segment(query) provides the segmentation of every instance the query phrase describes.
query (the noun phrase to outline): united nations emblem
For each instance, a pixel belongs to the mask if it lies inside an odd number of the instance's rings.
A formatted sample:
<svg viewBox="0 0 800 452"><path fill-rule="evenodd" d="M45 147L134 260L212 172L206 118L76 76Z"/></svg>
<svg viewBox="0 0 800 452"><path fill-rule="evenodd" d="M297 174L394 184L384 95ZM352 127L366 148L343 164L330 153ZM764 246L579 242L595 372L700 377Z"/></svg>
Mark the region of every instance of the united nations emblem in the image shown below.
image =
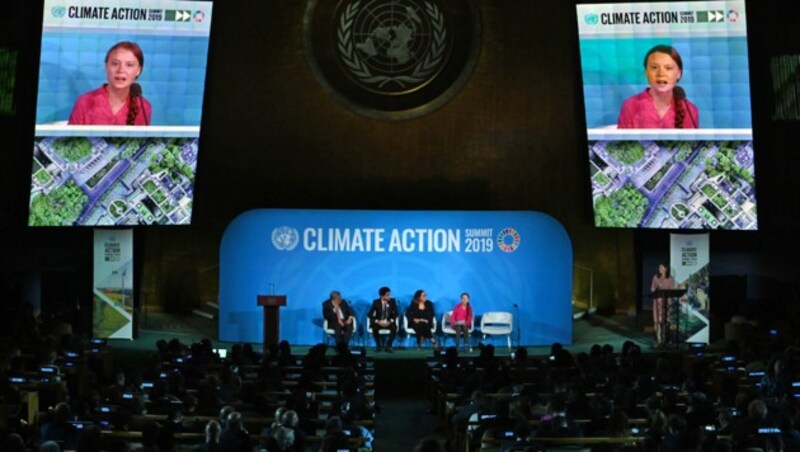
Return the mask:
<svg viewBox="0 0 800 452"><path fill-rule="evenodd" d="M429 2L417 3L406 0L379 2L358 1L348 4L340 16L337 31L337 48L341 62L354 80L365 88L388 94L401 93L412 90L428 80L442 66L449 46L446 23L443 15L436 4Z"/></svg>
<svg viewBox="0 0 800 452"><path fill-rule="evenodd" d="M273 229L271 238L273 246L280 251L290 251L296 248L299 242L299 234L297 230L293 228L284 226Z"/></svg>
<svg viewBox="0 0 800 452"><path fill-rule="evenodd" d="M475 0L349 0L331 1L307 0L305 27L305 44L307 56L316 76L333 96L359 113L385 119L400 119L417 116L440 106L455 94L467 80L477 57L480 39L480 25Z"/></svg>

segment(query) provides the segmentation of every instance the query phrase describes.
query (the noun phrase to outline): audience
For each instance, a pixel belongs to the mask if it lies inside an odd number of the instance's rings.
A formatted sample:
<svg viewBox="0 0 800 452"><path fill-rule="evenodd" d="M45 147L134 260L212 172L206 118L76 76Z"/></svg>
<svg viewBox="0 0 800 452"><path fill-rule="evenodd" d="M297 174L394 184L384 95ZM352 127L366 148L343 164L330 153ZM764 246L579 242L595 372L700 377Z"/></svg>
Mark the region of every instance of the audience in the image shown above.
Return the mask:
<svg viewBox="0 0 800 452"><path fill-rule="evenodd" d="M334 352L322 343L295 357L287 341L258 355L250 344L234 344L227 359L219 358L208 339L187 346L176 339L157 342L155 352L138 366L105 362L102 353L90 353L88 341L75 333L47 336L59 319L40 319L24 306L15 311L28 331L9 325L9 329L30 340L4 350L0 392L7 405L19 405L28 384L13 383L9 378L36 379L41 365L64 366L68 353L84 364L82 379L67 371L36 388L43 408L37 429L18 421L2 431L0 450L154 451L193 450L200 452L265 450L270 451L337 450L350 448L359 437L365 448L371 448L372 433L362 425L375 417L374 401L367 396L363 357L340 345ZM800 414L798 350L795 343L761 339L728 343L701 356L685 350L646 353L631 340L618 351L601 343L575 355L556 342L546 356L529 356L526 348L516 348L513 359L496 355L493 345L480 345L479 357L463 357L452 347L431 366L438 392L456 398L448 405L440 399L449 444L469 435L475 448L483 442L503 451L543 449L554 440L579 442L586 438L604 438L605 443L589 446L593 451L640 450L672 451L741 450L800 450L800 434L796 427ZM441 441L429 438L417 444L415 451L445 450ZM110 434L123 429L138 434L133 441ZM323 386L335 395L323 404L318 397ZM187 432L197 436L187 444ZM722 356L733 357L734 362L720 360ZM336 367L336 378L331 378L330 369ZM269 426L264 418L275 417Z"/></svg>

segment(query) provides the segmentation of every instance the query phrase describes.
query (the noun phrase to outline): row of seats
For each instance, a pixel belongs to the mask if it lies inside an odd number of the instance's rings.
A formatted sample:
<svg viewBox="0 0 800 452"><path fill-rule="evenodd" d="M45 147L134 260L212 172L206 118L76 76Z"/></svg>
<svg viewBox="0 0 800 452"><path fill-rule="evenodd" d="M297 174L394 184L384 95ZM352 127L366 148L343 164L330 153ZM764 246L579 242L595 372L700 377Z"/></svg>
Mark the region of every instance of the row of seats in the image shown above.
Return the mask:
<svg viewBox="0 0 800 452"><path fill-rule="evenodd" d="M481 316L480 325L480 331L484 340L491 336L506 336L509 350L511 349L511 337L513 330L513 315L508 312L486 312ZM445 337L450 336L455 336L456 332L450 320L453 312L452 310L443 314L441 318L442 333ZM415 335L414 331L410 326L407 317L403 315L396 319L396 325L398 330L400 330L402 317L402 325L403 329L409 337ZM327 318L323 322L323 330L326 337L331 337L335 335L334 330L329 326ZM373 331L371 322L367 322L366 333L372 337ZM431 330L436 332L438 325L437 320L434 316L434 318ZM386 335L390 334L388 329L380 329L379 334ZM473 333L475 326L474 321L468 331L470 335ZM357 319L354 319L354 331L358 331L357 326L358 326Z"/></svg>

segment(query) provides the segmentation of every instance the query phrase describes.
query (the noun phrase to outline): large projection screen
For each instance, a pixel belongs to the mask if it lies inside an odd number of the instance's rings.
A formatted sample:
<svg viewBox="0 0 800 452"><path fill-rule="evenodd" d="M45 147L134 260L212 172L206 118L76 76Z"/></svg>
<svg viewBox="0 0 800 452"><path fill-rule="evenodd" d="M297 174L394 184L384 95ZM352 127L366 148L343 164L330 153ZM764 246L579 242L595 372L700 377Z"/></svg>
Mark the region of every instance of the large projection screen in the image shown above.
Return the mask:
<svg viewBox="0 0 800 452"><path fill-rule="evenodd" d="M212 8L212 2L153 0L45 0L28 223L32 226L185 225L191 222Z"/></svg>
<svg viewBox="0 0 800 452"><path fill-rule="evenodd" d="M577 13L588 144L588 151L595 225L599 227L638 228L756 230L757 226L756 194L745 2L735 1L584 4L577 5Z"/></svg>

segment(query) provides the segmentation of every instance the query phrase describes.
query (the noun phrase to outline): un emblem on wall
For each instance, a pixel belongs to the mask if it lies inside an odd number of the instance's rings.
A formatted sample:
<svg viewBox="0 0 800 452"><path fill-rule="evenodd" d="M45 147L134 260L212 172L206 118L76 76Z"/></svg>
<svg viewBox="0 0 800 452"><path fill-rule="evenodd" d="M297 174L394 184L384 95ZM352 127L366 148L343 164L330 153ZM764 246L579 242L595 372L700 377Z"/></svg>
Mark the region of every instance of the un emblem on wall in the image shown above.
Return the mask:
<svg viewBox="0 0 800 452"><path fill-rule="evenodd" d="M291 251L299 244L299 232L295 229L287 226L283 226L274 229L271 235L272 244L278 251Z"/></svg>
<svg viewBox="0 0 800 452"><path fill-rule="evenodd" d="M386 119L400 119L418 116L441 106L465 84L474 66L480 43L480 23L475 0L349 0L331 1L307 0L305 23L305 47L307 56L315 75L332 96L352 109L368 116Z"/></svg>

